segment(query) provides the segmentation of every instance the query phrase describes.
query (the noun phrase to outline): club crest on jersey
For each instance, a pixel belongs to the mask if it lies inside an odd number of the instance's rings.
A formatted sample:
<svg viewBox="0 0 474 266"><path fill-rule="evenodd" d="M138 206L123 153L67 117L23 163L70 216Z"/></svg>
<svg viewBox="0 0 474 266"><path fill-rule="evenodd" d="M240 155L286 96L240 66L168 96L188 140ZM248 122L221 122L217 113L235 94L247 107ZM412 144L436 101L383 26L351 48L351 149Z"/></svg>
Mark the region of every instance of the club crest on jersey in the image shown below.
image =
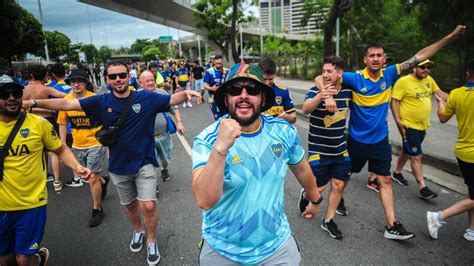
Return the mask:
<svg viewBox="0 0 474 266"><path fill-rule="evenodd" d="M280 96L276 96L275 98L275 102L279 105L280 105L282 101L282 97Z"/></svg>
<svg viewBox="0 0 474 266"><path fill-rule="evenodd" d="M387 82L383 81L380 86L381 90L385 90L386 88L386 83Z"/></svg>
<svg viewBox="0 0 474 266"><path fill-rule="evenodd" d="M281 143L274 143L276 144L272 144L271 147L273 153L277 158L281 158L280 157L282 153L283 147Z"/></svg>
<svg viewBox="0 0 474 266"><path fill-rule="evenodd" d="M27 138L30 132L30 129L29 128L25 128L20 130L20 135L24 137L22 138Z"/></svg>
<svg viewBox="0 0 474 266"><path fill-rule="evenodd" d="M132 108L135 113L139 113L141 109L141 105L138 103L133 105L132 104Z"/></svg>

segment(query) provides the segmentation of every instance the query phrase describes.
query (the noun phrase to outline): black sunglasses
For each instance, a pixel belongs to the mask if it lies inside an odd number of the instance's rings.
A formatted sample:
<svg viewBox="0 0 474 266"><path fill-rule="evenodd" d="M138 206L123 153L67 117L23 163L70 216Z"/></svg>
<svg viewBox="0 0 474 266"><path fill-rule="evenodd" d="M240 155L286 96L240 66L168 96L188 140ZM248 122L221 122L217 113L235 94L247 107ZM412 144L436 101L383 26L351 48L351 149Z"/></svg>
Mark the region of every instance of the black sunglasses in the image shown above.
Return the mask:
<svg viewBox="0 0 474 266"><path fill-rule="evenodd" d="M1 91L0 92L0 99L4 100L8 100L11 94L14 98L19 99L23 97L23 91L21 90L17 90L9 91L3 90Z"/></svg>
<svg viewBox="0 0 474 266"><path fill-rule="evenodd" d="M125 72L121 73L115 74L108 74L107 77L111 80L115 80L118 76L120 79L124 79L126 78L128 74Z"/></svg>
<svg viewBox="0 0 474 266"><path fill-rule="evenodd" d="M424 70L425 69L426 69L430 70L431 68L431 66L419 66L417 67Z"/></svg>
<svg viewBox="0 0 474 266"><path fill-rule="evenodd" d="M254 96L255 96L261 93L262 90L261 87L256 84L251 84L243 85L233 84L235 85L231 85L227 90L227 94L231 95L232 96L237 96L241 94L243 89L245 88L248 94Z"/></svg>

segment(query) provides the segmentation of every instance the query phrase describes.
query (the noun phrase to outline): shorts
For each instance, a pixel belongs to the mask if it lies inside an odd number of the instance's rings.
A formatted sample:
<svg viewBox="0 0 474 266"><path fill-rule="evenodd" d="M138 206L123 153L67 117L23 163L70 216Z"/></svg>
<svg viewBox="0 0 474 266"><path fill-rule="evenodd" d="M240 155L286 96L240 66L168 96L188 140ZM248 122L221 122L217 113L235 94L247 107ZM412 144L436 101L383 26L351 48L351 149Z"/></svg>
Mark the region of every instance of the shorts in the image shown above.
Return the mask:
<svg viewBox="0 0 474 266"><path fill-rule="evenodd" d="M190 86L190 82L188 81L178 81L178 85L177 89L179 89L179 91L189 90L191 89Z"/></svg>
<svg viewBox="0 0 474 266"><path fill-rule="evenodd" d="M388 141L388 137L377 143L371 144L367 144L359 142L355 140L349 135L347 140L348 146L348 150L351 162L352 167L351 168L351 173L359 173L365 165L368 160L369 167L368 171L376 174L382 176L391 176L391 171L390 173L392 155L391 154L391 147Z"/></svg>
<svg viewBox="0 0 474 266"><path fill-rule="evenodd" d="M468 187L469 194L469 198L474 201L474 163L470 163L463 161L457 157L456 157L459 166L464 179L465 183Z"/></svg>
<svg viewBox="0 0 474 266"><path fill-rule="evenodd" d="M403 139L403 152L406 154L413 156L421 155L422 153L422 149L421 144L423 141L425 137L426 133L426 131L422 130L418 130L410 128L405 129L405 135Z"/></svg>
<svg viewBox="0 0 474 266"><path fill-rule="evenodd" d="M209 103L211 111L213 115L213 117L216 121L225 114L221 113L215 101Z"/></svg>
<svg viewBox="0 0 474 266"><path fill-rule="evenodd" d="M203 89L203 79L196 79L194 82L194 90L197 92L201 92Z"/></svg>
<svg viewBox="0 0 474 266"><path fill-rule="evenodd" d="M155 136L155 146L158 157L159 158L161 162L165 162L167 164L171 163L172 157L173 144L171 136L169 133L165 132L165 133L159 136Z"/></svg>
<svg viewBox="0 0 474 266"><path fill-rule="evenodd" d="M4 256L10 253L25 255L33 255L37 253L43 236L46 220L46 205L35 208L26 210L14 211L0 211L0 256Z"/></svg>
<svg viewBox="0 0 474 266"><path fill-rule="evenodd" d="M293 235L289 235L291 236L285 241L283 245L267 258L264 260L258 263L258 265L300 265L301 260L300 251L297 243ZM198 265L242 265L227 258L220 254L209 246L205 240L203 241L199 256L199 261Z"/></svg>
<svg viewBox="0 0 474 266"><path fill-rule="evenodd" d="M309 163L313 172L316 177L318 187L324 186L333 178L344 181L349 181L350 177L351 166L351 162L348 154L346 152L345 155L333 156L329 156L319 155L319 159L311 161Z"/></svg>
<svg viewBox="0 0 474 266"><path fill-rule="evenodd" d="M99 147L94 147L82 149L72 148L72 150L79 163L88 168L94 173L104 173L105 169L106 153L106 148L102 146L97 146Z"/></svg>
<svg viewBox="0 0 474 266"><path fill-rule="evenodd" d="M111 173L109 173L112 180L114 184L117 188L119 198L122 205L128 205L136 199L140 201L157 201L156 194L157 181L155 167L153 164L148 164L143 166L139 169L138 173L134 175L118 175Z"/></svg>

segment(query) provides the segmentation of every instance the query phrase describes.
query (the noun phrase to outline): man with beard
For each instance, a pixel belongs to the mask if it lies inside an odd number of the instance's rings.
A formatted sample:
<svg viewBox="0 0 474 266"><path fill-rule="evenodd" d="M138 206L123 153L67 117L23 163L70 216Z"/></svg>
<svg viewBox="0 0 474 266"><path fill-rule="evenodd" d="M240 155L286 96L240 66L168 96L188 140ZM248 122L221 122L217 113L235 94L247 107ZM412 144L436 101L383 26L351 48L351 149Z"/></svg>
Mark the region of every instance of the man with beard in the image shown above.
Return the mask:
<svg viewBox="0 0 474 266"><path fill-rule="evenodd" d="M314 176L308 163L305 158L300 138L295 128L284 120L260 114L273 106L275 95L273 89L263 82L263 72L257 65L237 64L230 70L229 79L217 89L215 96L216 103L221 111L229 113L202 131L194 140L193 155L193 193L198 206L204 210L202 231L203 237L199 261L199 265L259 264L274 265L278 264L298 265L301 259L295 240L292 235L284 210L284 180L289 166L299 182L306 191L305 197L311 202L302 214L304 218L311 218L317 215L322 198L317 189Z"/></svg>
<svg viewBox="0 0 474 266"><path fill-rule="evenodd" d="M153 93L146 91L133 92L127 88L130 80L128 65L122 62L113 61L109 63L105 70L107 82L112 88L112 93L96 95L83 99L67 99L35 100L24 103L25 107L37 106L42 108L65 111L85 111L87 116L96 119L107 129L115 126L127 101L132 97L131 107L126 114L125 120L120 129L117 141L109 146L109 172L113 182L116 186L121 203L124 207L128 218L134 229L130 248L132 252L138 252L142 249L146 228L147 260L149 264L154 265L158 263L160 259L155 233L158 219L158 214L156 208L156 191L157 179L155 175L155 167L158 166L155 154L154 131L154 121L157 113L168 111L170 106L182 103L196 97L200 102L200 94L190 90L173 94L172 96ZM142 224L141 213L142 211L145 229Z"/></svg>
<svg viewBox="0 0 474 266"><path fill-rule="evenodd" d="M399 154L395 171L393 173L393 180L402 185L407 186L408 182L404 177L401 172L408 159L411 159L411 168L419 187L419 197L426 200L437 197L437 193L428 188L425 182L424 177L422 163L422 149L421 144L430 125L431 103L431 99L432 93L447 100L447 94L442 91L432 77L429 75L433 62L428 59L412 68L412 73L401 78L394 84L391 103L390 103L393 116L403 140L403 145Z"/></svg>
<svg viewBox="0 0 474 266"><path fill-rule="evenodd" d="M0 152L1 157L0 190L0 265L45 265L49 255L48 249L40 247L46 221L46 208L48 195L46 185L46 169L43 158L43 150L46 149L55 153L69 167L75 170L84 178L88 178L90 171L80 165L68 147L62 143L52 125L46 119L30 113L26 114L21 111L23 91L23 86L16 83L7 75L1 75L0 80L0 144L2 148ZM15 136L8 151L4 149L7 139L18 121L20 127Z"/></svg>
<svg viewBox="0 0 474 266"><path fill-rule="evenodd" d="M229 72L227 69L223 68L223 60L221 55L216 55L214 59L214 66L206 70L204 77L204 89L208 91L209 99L209 103L214 119L217 120L223 115L219 110L214 100L215 91L216 92L220 85L224 83L226 79Z"/></svg>

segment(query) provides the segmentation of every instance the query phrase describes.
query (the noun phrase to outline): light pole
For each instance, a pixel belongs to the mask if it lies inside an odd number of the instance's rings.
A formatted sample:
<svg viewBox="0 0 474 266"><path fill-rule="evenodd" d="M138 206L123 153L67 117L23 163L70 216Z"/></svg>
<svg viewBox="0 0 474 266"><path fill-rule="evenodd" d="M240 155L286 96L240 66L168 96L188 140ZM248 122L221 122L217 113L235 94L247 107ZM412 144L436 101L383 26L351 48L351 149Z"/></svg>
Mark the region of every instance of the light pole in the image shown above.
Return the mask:
<svg viewBox="0 0 474 266"><path fill-rule="evenodd" d="M40 0L38 0L38 4L40 17L42 25L43 25L43 31L45 38L45 45L44 50L45 48L46 61L48 61L50 60L49 56L48 43L47 45L46 31L44 29L45 28L44 23L42 12L41 4Z"/></svg>

